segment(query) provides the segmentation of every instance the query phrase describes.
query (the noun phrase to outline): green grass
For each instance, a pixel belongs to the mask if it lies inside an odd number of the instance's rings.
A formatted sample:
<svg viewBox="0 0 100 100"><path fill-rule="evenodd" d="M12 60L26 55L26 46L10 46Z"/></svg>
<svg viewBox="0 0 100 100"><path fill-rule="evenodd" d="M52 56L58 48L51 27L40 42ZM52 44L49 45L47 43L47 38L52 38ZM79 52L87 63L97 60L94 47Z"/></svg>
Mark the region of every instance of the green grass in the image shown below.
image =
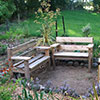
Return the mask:
<svg viewBox="0 0 100 100"><path fill-rule="evenodd" d="M82 36L82 30L81 30L83 26L88 25L86 24L90 23L90 25L92 29L91 28L91 32L90 36L94 37L94 39L98 41L100 38L100 14L87 12L88 11L68 11L66 10L61 12L61 16L60 16L57 18L58 22L58 35L61 36L62 36L64 32L63 33L62 17L61 18L62 14L65 18L65 20L66 34L68 34L70 36ZM40 25L35 24L34 21L35 18L31 18L29 19L24 21L19 24L21 25L14 23L12 23L13 30L14 28L15 30L17 26L18 27L24 30L24 32L26 32L31 36L40 36L40 33L37 31L40 29ZM1 35L0 38L0 39L4 38L5 39L9 37L7 34L3 34L5 35ZM1 28L0 26L0 32L4 30L4 29L3 25ZM55 26L54 28L54 37L55 35Z"/></svg>
<svg viewBox="0 0 100 100"><path fill-rule="evenodd" d="M63 11L62 14L62 16L63 14L65 18L66 32L69 36L82 36L82 30L80 29L84 28L82 27L88 24L89 22L92 29L91 30L91 35L89 35L95 38L93 39L99 40L100 38L100 14L85 12L87 11ZM62 25L61 20L62 22L61 18L57 19L59 20L59 35L63 33Z"/></svg>

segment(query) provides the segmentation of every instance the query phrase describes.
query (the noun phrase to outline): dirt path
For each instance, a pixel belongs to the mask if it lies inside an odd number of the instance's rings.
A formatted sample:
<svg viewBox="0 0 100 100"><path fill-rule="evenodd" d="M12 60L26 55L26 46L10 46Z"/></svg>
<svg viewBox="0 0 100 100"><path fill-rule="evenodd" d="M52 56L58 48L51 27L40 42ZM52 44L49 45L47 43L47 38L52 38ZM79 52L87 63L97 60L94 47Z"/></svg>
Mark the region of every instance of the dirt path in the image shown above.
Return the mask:
<svg viewBox="0 0 100 100"><path fill-rule="evenodd" d="M74 88L78 94L83 95L87 92L88 88L90 88L92 84L92 82L97 80L97 69L92 69L92 73L88 73L88 69L84 67L83 68L81 67L65 66L56 66L56 69L54 70L44 72L40 74L39 74L38 78L39 77L41 81L41 84L45 84L48 80L52 81L53 85L56 86L61 86L66 80L67 84L69 84L71 88Z"/></svg>

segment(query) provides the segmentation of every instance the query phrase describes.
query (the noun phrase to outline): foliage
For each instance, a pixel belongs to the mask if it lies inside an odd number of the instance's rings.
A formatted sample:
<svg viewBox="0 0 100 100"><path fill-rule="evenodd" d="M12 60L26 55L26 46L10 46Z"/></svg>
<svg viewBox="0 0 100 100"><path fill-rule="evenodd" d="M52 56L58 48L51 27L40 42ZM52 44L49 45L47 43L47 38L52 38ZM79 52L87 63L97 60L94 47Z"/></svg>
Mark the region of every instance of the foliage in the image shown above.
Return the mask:
<svg viewBox="0 0 100 100"><path fill-rule="evenodd" d="M8 84L0 86L0 100L12 100L12 92L15 90L16 86L14 84L10 83L9 83Z"/></svg>
<svg viewBox="0 0 100 100"><path fill-rule="evenodd" d="M10 80L10 75L8 74L4 74L4 76L0 76L0 100L12 100L12 95L13 91L16 89L16 85L18 84L16 81L16 84L12 83L14 82Z"/></svg>
<svg viewBox="0 0 100 100"><path fill-rule="evenodd" d="M8 1L4 0L0 0L0 22L1 22L11 17L16 9L15 4L14 6L13 0L6 0Z"/></svg>
<svg viewBox="0 0 100 100"><path fill-rule="evenodd" d="M61 95L59 99L59 95L62 93L57 92L57 88L52 87L52 85L50 81L48 81L45 85L45 87L44 87L39 84L40 82L40 81L37 77L36 80L32 80L29 82L26 81L28 80L22 80L21 83L23 87L22 94L20 95L18 95L18 100L45 100L43 99L48 100L63 100L64 98L65 97ZM76 100L77 99L71 98L72 100ZM62 88L61 90L63 91ZM65 87L64 88L65 90Z"/></svg>
<svg viewBox="0 0 100 100"><path fill-rule="evenodd" d="M100 0L93 0L94 6L94 10L96 11L100 11Z"/></svg>
<svg viewBox="0 0 100 100"><path fill-rule="evenodd" d="M39 31L41 32L42 37L43 38L38 41L37 45L41 45L39 44L44 45L50 45L52 42L52 37L51 36L52 32L53 28L52 30L54 24L55 24L54 18L55 19L59 13L59 9L56 9L56 12L55 12L51 10L50 9L51 4L50 6L50 0L47 0L47 2L44 0L43 1L42 3L41 1L41 7L37 10L39 11L35 12L36 16L36 20L34 22L41 25L41 27Z"/></svg>
<svg viewBox="0 0 100 100"><path fill-rule="evenodd" d="M0 85L2 85L6 83L8 80L9 82L10 76L9 74L4 74L4 76L0 75Z"/></svg>
<svg viewBox="0 0 100 100"><path fill-rule="evenodd" d="M10 30L5 33L11 37L8 38L12 41L16 40L17 38L17 40L22 38L23 36L24 38L24 33L22 29L20 28L14 29L10 28Z"/></svg>
<svg viewBox="0 0 100 100"><path fill-rule="evenodd" d="M24 88L24 89L21 96L19 96L20 100L23 100L21 99L27 97L28 99L32 97L32 95L35 99L33 100L37 100L37 98L38 96L38 100L41 100L39 98L42 96L40 96L42 92L43 98L45 97L46 99L47 100L50 99L48 100L53 100L52 98L54 98L54 100L58 99L56 100L59 100L59 98L57 99L57 95L56 97L55 94L61 94L69 96L72 96L74 99L74 97L78 97L79 99L79 95L74 91L76 90L71 89L68 85L67 83L66 85L66 81L61 87L55 87L53 86L51 81L48 80L46 84L42 85L41 86L40 81L37 77L34 81L32 78L30 82L27 82L27 80L22 80L21 83ZM29 91L29 89L31 91L31 95ZM62 95L61 97L63 97Z"/></svg>
<svg viewBox="0 0 100 100"><path fill-rule="evenodd" d="M2 55L6 54L7 45L0 43L0 55Z"/></svg>
<svg viewBox="0 0 100 100"><path fill-rule="evenodd" d="M90 25L91 24L88 24L82 28L83 36L88 37L90 33L91 28Z"/></svg>

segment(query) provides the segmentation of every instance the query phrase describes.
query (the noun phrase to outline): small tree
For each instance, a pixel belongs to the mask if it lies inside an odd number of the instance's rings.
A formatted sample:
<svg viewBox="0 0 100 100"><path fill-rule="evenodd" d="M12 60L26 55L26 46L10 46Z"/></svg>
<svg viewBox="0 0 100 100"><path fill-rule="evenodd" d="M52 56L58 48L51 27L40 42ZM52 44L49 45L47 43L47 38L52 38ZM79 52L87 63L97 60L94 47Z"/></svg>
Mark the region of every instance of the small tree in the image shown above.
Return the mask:
<svg viewBox="0 0 100 100"><path fill-rule="evenodd" d="M52 30L54 23L55 25L55 20L58 14L59 16L60 12L59 14L60 9L59 8L55 10L57 11L55 12L51 10L50 9L51 6L50 3L52 1L48 0L46 1L44 0L41 2L40 0L41 4L41 7L37 10L39 11L35 12L36 16L36 20L34 22L41 25L41 27L39 31L41 32L42 38L38 40L37 46L38 45L45 45L43 46L48 45L50 45L52 42L53 37L52 36L53 30L52 32L53 28Z"/></svg>

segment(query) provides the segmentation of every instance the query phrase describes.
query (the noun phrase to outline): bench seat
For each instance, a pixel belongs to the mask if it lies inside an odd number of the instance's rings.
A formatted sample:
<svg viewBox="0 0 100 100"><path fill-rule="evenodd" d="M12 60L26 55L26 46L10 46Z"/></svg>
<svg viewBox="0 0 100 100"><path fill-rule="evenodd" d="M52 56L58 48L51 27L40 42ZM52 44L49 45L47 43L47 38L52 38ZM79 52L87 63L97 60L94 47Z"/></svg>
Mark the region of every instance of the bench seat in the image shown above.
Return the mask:
<svg viewBox="0 0 100 100"><path fill-rule="evenodd" d="M53 56L58 57L56 56L63 57L86 57L86 58L90 55L88 53L76 52L58 52L53 54L55 55Z"/></svg>
<svg viewBox="0 0 100 100"><path fill-rule="evenodd" d="M38 68L37 66L46 61L49 61L47 60L51 57L49 56L44 56L41 54L29 60L29 69L31 70L32 68L32 71ZM17 64L19 64L19 65L13 68L13 72L15 72L19 73L17 72L24 73L24 62L20 64L18 62ZM20 62L21 62L21 61L20 60ZM15 64L15 65L16 65L16 64Z"/></svg>
<svg viewBox="0 0 100 100"><path fill-rule="evenodd" d="M33 61L34 62L44 56L42 55L44 54L40 54L38 55L35 57L34 57L28 61L30 65ZM14 64L13 66L19 68L23 68L24 66L24 60L20 61L19 62Z"/></svg>

